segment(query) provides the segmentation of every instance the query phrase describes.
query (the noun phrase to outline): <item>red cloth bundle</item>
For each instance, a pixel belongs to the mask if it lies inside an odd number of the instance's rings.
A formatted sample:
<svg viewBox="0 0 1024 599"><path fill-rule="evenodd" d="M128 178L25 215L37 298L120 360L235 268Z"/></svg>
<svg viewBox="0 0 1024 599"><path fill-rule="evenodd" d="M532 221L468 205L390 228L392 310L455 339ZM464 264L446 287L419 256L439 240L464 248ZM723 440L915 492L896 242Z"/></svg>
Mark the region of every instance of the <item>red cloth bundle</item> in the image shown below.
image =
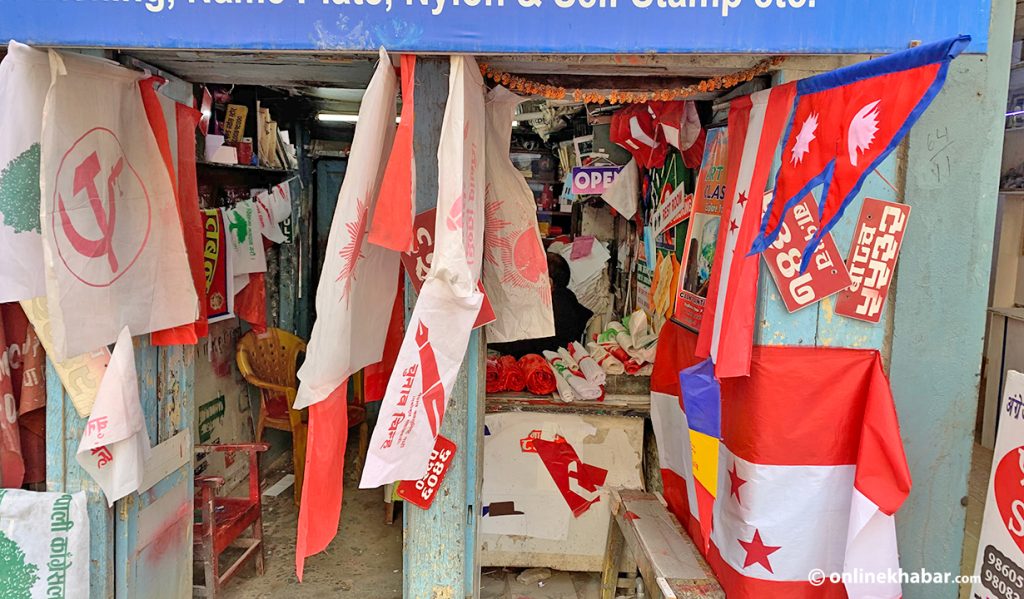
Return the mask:
<svg viewBox="0 0 1024 599"><path fill-rule="evenodd" d="M555 377L550 367L544 357L536 354L527 354L519 360L518 365L522 372L525 382L526 387L530 393L537 395L550 395L556 388L556 382Z"/></svg>
<svg viewBox="0 0 1024 599"><path fill-rule="evenodd" d="M486 393L495 393L504 391L504 385L501 379L500 372L499 362L497 358L488 357L486 360Z"/></svg>
<svg viewBox="0 0 1024 599"><path fill-rule="evenodd" d="M498 360L498 365L499 379L503 390L507 391L518 392L522 391L526 386L526 381L523 372L515 358L511 356L501 356Z"/></svg>

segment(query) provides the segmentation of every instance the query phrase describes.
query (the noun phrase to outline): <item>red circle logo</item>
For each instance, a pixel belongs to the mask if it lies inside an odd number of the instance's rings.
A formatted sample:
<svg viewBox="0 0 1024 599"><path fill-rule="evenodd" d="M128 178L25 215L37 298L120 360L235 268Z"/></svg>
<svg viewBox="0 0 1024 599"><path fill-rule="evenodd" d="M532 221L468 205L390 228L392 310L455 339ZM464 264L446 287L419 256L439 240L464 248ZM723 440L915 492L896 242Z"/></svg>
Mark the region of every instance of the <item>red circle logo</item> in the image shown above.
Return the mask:
<svg viewBox="0 0 1024 599"><path fill-rule="evenodd" d="M993 485L995 499L1001 521L1014 541L1020 549L1024 552L1024 445L1006 453L996 467Z"/></svg>
<svg viewBox="0 0 1024 599"><path fill-rule="evenodd" d="M54 191L50 199L51 235L57 254L70 273L81 282L92 287L107 287L124 275L136 262L147 244L151 229L152 208L145 184L128 159L117 136L107 128L93 128L79 138L63 156L56 174Z"/></svg>

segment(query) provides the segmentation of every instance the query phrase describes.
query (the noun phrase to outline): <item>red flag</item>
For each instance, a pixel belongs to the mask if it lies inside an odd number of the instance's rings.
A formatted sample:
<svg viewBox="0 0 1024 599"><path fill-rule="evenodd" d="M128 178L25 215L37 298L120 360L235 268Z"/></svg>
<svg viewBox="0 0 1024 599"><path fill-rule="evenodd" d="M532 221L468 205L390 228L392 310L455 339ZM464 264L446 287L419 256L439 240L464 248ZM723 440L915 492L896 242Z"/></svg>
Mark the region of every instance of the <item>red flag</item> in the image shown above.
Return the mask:
<svg viewBox="0 0 1024 599"><path fill-rule="evenodd" d="M179 217L194 285L199 301L199 316L196 322L152 333L151 338L153 345L197 344L198 338L208 334L204 264L204 231L199 207L195 160L195 129L201 114L191 107L175 102L178 172L175 174L168 128L157 92L153 86L163 81L160 77L153 77L140 83L140 89L146 113L174 188Z"/></svg>
<svg viewBox="0 0 1024 599"><path fill-rule="evenodd" d="M416 55L402 54L401 60L402 108L401 117L383 179L368 238L371 243L399 252L409 252L413 246L413 224L415 208L415 158L412 147L414 123L414 95Z"/></svg>
<svg viewBox="0 0 1024 599"><path fill-rule="evenodd" d="M970 36L960 36L798 81L796 107L783 143L782 164L776 179L775 194L761 224L760 234L752 245L751 253L760 253L774 241L780 232L783 215L817 186L823 185L820 213L821 228L808 243L803 254L803 270L823 237L831 230L860 189L865 179L896 147L941 89L951 60L961 53L970 41Z"/></svg>
<svg viewBox="0 0 1024 599"><path fill-rule="evenodd" d="M398 283L398 288L385 341L382 359L380 362L367 366L363 369L365 403L380 401L384 398L388 382L393 371L404 336L405 327L404 276L400 273Z"/></svg>
<svg viewBox="0 0 1024 599"><path fill-rule="evenodd" d="M639 165L649 169L660 168L664 164L669 148L665 138L663 128L657 125L653 115L646 104L628 106L620 110L613 115L610 129L610 140L628 150L634 157Z"/></svg>
<svg viewBox="0 0 1024 599"><path fill-rule="evenodd" d="M786 84L732 101L729 112L727 187L729 200L724 206L714 263L697 346L697 356L712 356L717 378L748 375L756 314L756 300L759 260L758 256L746 256L743 252L757 235L761 203L773 156L796 91L795 84Z"/></svg>
<svg viewBox="0 0 1024 599"><path fill-rule="evenodd" d="M297 530L296 551L296 571L298 579L302 582L305 558L324 550L337 534L339 525L343 494L344 459L348 433L347 379L324 400L309 406L309 422L307 432L307 450Z"/></svg>

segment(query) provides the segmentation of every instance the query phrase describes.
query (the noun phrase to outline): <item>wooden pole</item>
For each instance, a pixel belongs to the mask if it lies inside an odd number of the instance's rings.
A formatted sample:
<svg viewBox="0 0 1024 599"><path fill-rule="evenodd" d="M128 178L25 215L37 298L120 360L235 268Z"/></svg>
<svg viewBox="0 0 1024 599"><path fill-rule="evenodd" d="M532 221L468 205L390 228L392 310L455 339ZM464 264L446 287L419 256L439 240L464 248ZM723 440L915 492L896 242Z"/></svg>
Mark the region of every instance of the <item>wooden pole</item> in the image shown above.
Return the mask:
<svg viewBox="0 0 1024 599"><path fill-rule="evenodd" d="M478 500L482 478L483 385L484 355L483 334L474 330L463 366L452 389L440 433L458 445L454 460L429 512L407 504L404 508L404 596L428 599L452 599L477 596L479 587L479 577L477 532ZM416 116L413 145L416 164L416 209L418 213L437 207L438 173L437 152L448 91L449 61L448 57L422 57L417 61L415 102ZM406 318L408 323L416 295L407 279L406 292Z"/></svg>

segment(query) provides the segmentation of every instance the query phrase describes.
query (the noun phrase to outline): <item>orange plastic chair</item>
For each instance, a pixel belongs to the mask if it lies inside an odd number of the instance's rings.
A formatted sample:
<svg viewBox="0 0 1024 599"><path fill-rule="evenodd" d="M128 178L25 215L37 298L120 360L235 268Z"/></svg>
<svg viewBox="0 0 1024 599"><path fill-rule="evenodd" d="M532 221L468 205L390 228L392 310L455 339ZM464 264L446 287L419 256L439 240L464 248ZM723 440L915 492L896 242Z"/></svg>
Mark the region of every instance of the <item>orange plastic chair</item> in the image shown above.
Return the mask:
<svg viewBox="0 0 1024 599"><path fill-rule="evenodd" d="M247 382L261 391L261 408L256 427L256 442L262 442L265 428L287 431L292 434L294 482L294 500L297 506L300 502L306 453L308 412L293 409L296 397L298 384L297 376L298 356L306 351L306 343L295 335L277 328L270 328L264 333L249 332L239 340L236 356L238 367ZM368 441L365 406L360 392L355 394L356 404L348 406L349 427L360 426L360 455L365 456L364 448Z"/></svg>

